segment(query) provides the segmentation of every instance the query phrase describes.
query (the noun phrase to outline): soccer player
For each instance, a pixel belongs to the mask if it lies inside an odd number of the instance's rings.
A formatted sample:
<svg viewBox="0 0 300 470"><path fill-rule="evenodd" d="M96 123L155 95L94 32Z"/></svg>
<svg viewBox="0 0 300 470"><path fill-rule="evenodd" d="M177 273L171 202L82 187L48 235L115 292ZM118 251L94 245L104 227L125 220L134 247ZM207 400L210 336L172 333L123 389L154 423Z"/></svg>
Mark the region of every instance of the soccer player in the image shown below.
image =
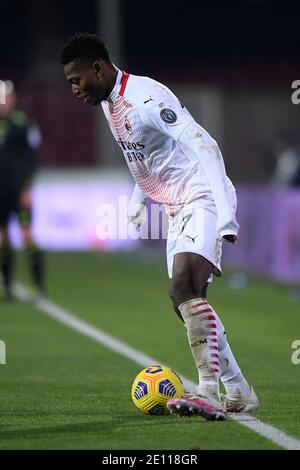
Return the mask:
<svg viewBox="0 0 300 470"><path fill-rule="evenodd" d="M39 292L44 290L43 261L42 253L34 241L31 228L31 193L32 179L36 169L36 153L41 141L41 136L38 127L21 111L16 108L17 98L14 85L11 81L5 81L5 102L0 104L0 244L0 269L2 274L5 297L7 301L12 300L12 282L14 255L9 237L8 226L10 216L14 213L18 216L31 273Z"/></svg>
<svg viewBox="0 0 300 470"><path fill-rule="evenodd" d="M136 76L120 70L111 62L107 47L94 35L87 33L77 33L69 38L61 53L61 63L64 67L65 76L75 96L92 105L101 105L114 137L121 149L125 159L136 183L129 212L131 220L138 226L146 196L164 204L169 218L169 227L167 245L167 261L170 280L170 295L175 311L182 319L186 328L190 346L199 375L199 384L195 395L186 395L180 399L173 399L168 402L168 409L180 415L199 415L212 420L224 420L224 412L254 412L258 407L258 401L253 388L249 386L241 372L228 344L223 326L217 314L206 299L207 289L213 275L221 276L221 252L223 239L232 244L236 241L239 227L235 218L236 202L235 189L226 174L222 155L216 142L194 119L185 107L167 87L147 77ZM219 388L220 377L225 387L226 395L221 399Z"/></svg>

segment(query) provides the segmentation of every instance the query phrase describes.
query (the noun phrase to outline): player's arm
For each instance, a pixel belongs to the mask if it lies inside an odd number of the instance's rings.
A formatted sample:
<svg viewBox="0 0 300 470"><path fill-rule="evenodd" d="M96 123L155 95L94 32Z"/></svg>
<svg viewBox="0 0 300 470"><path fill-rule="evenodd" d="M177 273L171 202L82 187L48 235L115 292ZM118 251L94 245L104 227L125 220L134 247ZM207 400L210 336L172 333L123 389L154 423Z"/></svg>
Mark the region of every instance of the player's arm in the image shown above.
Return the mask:
<svg viewBox="0 0 300 470"><path fill-rule="evenodd" d="M188 159L201 164L209 182L214 200L216 205L218 217L217 222L217 230L227 241L234 242L237 236L239 226L236 220L229 190L226 183L226 174L222 155L217 144L205 130L200 125L196 123L192 116L187 112L176 98L162 93L151 106L143 108L140 113L141 120L150 128L155 129L174 139L181 147Z"/></svg>
<svg viewBox="0 0 300 470"><path fill-rule="evenodd" d="M36 172L37 168L37 153L41 143L41 134L39 129L36 124L30 123L25 130L25 137L24 158L26 158L26 165L24 165L24 173L23 177L24 183L22 191L20 195L20 200L22 208L28 208L31 204L31 189L33 182L33 178Z"/></svg>
<svg viewBox="0 0 300 470"><path fill-rule="evenodd" d="M137 184L136 184L131 198L128 205L127 216L129 223L131 224L136 228L138 228L144 223L146 215L145 204L146 206L146 197L145 193L141 190Z"/></svg>
<svg viewBox="0 0 300 470"><path fill-rule="evenodd" d="M192 161L200 162L209 182L213 197L216 205L218 217L217 220L217 230L227 241L234 242L237 237L239 226L235 217L235 211L233 207L231 194L228 187L227 180L223 158L220 150L217 144L205 130L198 124L194 121L189 124L182 132L179 137L178 141L188 158Z"/></svg>

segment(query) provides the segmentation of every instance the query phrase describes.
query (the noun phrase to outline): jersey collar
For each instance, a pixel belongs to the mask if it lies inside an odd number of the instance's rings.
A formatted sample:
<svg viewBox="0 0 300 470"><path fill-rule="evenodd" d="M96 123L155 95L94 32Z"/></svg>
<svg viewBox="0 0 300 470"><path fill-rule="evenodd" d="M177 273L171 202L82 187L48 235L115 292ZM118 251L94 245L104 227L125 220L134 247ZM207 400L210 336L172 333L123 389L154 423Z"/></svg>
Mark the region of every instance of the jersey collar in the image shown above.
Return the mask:
<svg viewBox="0 0 300 470"><path fill-rule="evenodd" d="M107 97L107 101L112 102L119 96L123 96L126 86L129 76L129 74L125 72L118 69L117 70L117 75L115 84L108 98Z"/></svg>

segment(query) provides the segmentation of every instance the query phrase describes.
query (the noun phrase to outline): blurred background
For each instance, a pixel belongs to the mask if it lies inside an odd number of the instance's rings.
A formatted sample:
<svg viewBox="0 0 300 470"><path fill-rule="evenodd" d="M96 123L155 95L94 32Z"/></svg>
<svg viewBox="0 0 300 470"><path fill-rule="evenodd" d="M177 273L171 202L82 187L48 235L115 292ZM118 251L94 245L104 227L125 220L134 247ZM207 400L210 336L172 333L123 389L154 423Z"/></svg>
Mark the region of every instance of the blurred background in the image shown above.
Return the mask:
<svg viewBox="0 0 300 470"><path fill-rule="evenodd" d="M236 270L247 270L293 284L300 282L300 166L299 123L300 107L297 103L297 81L300 77L298 26L300 7L294 2L256 0L240 0L224 2L168 1L152 1L142 6L137 0L89 0L85 2L49 0L1 0L0 58L0 78L13 80L18 94L18 107L38 122L43 137L38 157L38 171L34 185L34 229L38 243L46 250L61 249L132 249L143 243L149 248L161 249L164 243L128 239L118 236L100 237L99 226L104 217L103 204L112 205L123 220L125 216L120 207L120 196L129 197L134 184L117 145L111 135L101 109L87 106L74 99L59 63L60 49L69 36L76 31L96 32L108 46L114 63L119 67L133 74L150 76L171 88L203 127L209 131L220 145L228 173L238 190L238 219L241 225L240 238L236 247L225 247L224 262ZM12 223L11 228L15 245L21 245L17 224Z"/></svg>

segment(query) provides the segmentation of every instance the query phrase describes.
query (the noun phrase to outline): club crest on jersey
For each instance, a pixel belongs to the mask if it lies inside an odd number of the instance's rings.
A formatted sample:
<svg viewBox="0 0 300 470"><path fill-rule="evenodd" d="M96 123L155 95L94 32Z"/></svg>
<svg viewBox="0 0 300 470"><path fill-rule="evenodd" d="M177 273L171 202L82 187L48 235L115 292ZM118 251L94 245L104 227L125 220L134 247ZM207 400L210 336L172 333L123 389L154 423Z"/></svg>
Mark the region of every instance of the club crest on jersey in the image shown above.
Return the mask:
<svg viewBox="0 0 300 470"><path fill-rule="evenodd" d="M167 123L170 124L175 123L177 119L177 115L176 114L172 109L169 108L165 108L161 110L160 115L161 119Z"/></svg>
<svg viewBox="0 0 300 470"><path fill-rule="evenodd" d="M125 127L129 135L132 135L132 128L126 115L125 118Z"/></svg>

